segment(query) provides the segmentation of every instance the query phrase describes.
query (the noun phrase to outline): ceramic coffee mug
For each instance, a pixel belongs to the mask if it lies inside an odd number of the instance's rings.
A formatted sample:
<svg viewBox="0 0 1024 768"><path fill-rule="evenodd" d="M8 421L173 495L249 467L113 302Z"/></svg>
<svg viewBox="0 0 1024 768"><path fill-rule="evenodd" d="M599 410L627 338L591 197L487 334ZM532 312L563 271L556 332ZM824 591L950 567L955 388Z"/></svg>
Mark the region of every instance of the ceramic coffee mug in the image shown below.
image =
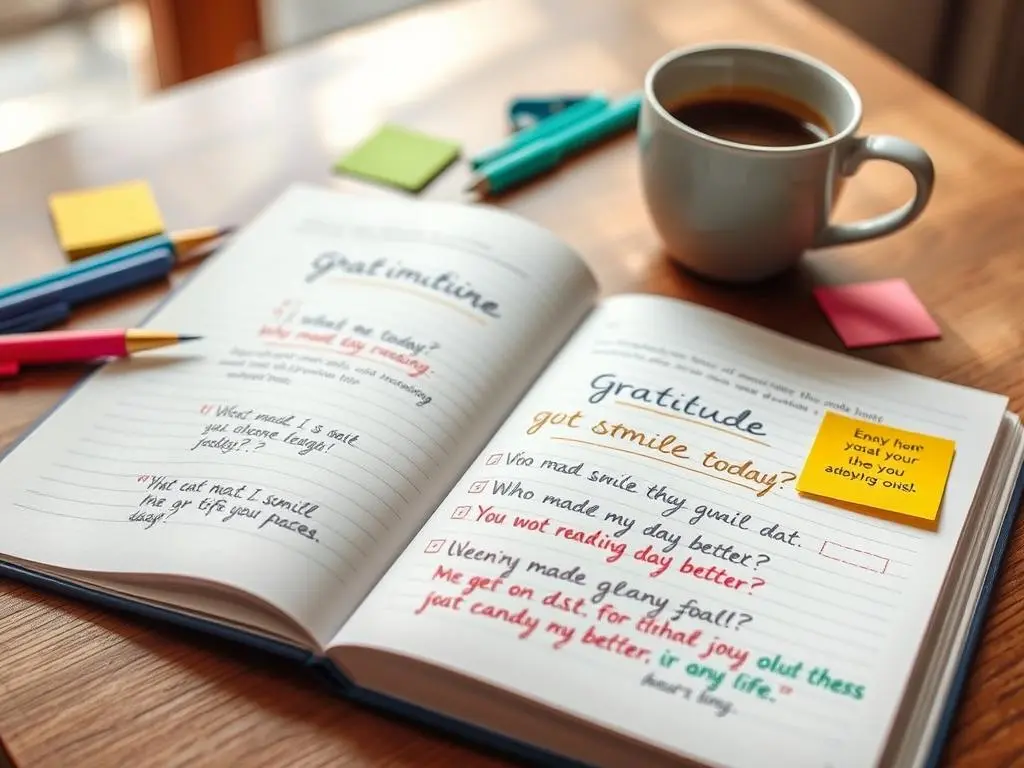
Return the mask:
<svg viewBox="0 0 1024 768"><path fill-rule="evenodd" d="M861 98L851 83L834 69L802 54L759 44L712 44L676 50L662 57L648 70L638 126L642 183L649 213L670 254L683 266L710 279L734 282L758 281L793 267L807 249L858 242L891 234L912 222L926 206L933 188L934 170L926 151L905 139L881 135L857 136L862 116ZM848 224L829 222L845 178L855 173L864 161L887 160L905 167L917 182L914 197L900 208L871 219Z"/></svg>

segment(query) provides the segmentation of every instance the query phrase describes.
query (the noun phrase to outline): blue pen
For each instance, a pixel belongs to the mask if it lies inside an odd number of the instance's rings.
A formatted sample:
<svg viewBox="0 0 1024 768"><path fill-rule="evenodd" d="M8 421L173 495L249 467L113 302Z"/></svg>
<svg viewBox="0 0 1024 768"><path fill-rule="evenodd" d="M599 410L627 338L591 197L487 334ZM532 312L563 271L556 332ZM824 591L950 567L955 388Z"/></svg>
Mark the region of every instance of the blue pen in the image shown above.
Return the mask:
<svg viewBox="0 0 1024 768"><path fill-rule="evenodd" d="M468 190L482 194L504 191L554 168L568 156L573 153L636 125L641 101L641 93L635 93L609 105L599 112L574 122L556 133L538 139L516 149L479 169L477 178L469 185Z"/></svg>
<svg viewBox="0 0 1024 768"><path fill-rule="evenodd" d="M595 94L538 121L531 126L524 128L511 136L506 142L478 153L470 159L470 166L475 169L494 161L517 148L543 137L552 135L580 120L603 110L609 104L609 99L601 94Z"/></svg>
<svg viewBox="0 0 1024 768"><path fill-rule="evenodd" d="M0 321L0 334L24 333L39 331L59 324L67 320L71 313L71 308L67 303L46 304L37 309Z"/></svg>
<svg viewBox="0 0 1024 768"><path fill-rule="evenodd" d="M141 240L92 256L78 260L59 270L37 277L27 279L18 283L0 287L0 301L9 296L30 291L72 278L82 273L141 255L160 248L173 247L173 243L167 235L162 234Z"/></svg>
<svg viewBox="0 0 1024 768"><path fill-rule="evenodd" d="M43 283L37 287L0 297L0 332L11 333L10 327L16 327L19 331L40 330L64 319L71 308L79 304L165 277L176 263L173 247L168 243L162 246L145 250L138 254L83 271L75 271L69 276Z"/></svg>

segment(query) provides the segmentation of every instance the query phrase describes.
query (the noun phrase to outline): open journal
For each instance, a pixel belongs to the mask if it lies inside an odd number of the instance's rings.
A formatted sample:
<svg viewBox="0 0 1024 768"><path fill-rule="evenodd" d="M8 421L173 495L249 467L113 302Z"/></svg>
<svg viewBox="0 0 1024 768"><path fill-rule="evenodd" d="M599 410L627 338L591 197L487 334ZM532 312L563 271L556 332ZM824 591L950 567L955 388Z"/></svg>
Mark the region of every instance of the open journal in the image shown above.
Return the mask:
<svg viewBox="0 0 1024 768"><path fill-rule="evenodd" d="M583 260L543 228L485 206L360 198L302 185L289 189L158 309L145 326L202 335L202 341L103 365L0 460L0 550L7 575L117 606L190 624L294 657L326 672L344 695L537 760L608 766L846 767L926 765L938 754L1016 505L1024 447L1021 425L1003 397L864 363L677 300L647 294L602 297ZM952 440L956 450L934 529L800 495L794 485L826 411Z"/></svg>

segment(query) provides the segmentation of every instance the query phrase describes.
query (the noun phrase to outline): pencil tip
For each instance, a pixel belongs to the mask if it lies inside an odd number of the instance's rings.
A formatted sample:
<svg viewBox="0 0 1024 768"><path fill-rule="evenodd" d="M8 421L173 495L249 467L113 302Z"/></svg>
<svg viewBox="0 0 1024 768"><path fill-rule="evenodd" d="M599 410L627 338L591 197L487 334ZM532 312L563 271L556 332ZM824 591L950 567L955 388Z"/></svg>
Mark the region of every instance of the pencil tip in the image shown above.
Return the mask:
<svg viewBox="0 0 1024 768"><path fill-rule="evenodd" d="M196 335L184 335L178 334L178 342L183 342L202 339L202 336Z"/></svg>
<svg viewBox="0 0 1024 768"><path fill-rule="evenodd" d="M489 190L488 178L484 176L478 176L468 185L467 185L464 191L468 193L474 193L482 195L486 195Z"/></svg>

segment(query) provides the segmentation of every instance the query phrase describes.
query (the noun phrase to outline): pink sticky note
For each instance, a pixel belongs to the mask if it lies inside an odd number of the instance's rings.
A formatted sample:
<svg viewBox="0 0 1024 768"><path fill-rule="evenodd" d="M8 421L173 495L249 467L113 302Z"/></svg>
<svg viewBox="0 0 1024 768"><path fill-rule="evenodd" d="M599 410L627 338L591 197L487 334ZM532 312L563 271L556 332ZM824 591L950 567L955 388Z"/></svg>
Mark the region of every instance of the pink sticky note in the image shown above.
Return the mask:
<svg viewBox="0 0 1024 768"><path fill-rule="evenodd" d="M942 334L939 327L904 279L889 279L848 285L814 288L814 296L835 330L848 348L855 348L918 340L939 338Z"/></svg>

